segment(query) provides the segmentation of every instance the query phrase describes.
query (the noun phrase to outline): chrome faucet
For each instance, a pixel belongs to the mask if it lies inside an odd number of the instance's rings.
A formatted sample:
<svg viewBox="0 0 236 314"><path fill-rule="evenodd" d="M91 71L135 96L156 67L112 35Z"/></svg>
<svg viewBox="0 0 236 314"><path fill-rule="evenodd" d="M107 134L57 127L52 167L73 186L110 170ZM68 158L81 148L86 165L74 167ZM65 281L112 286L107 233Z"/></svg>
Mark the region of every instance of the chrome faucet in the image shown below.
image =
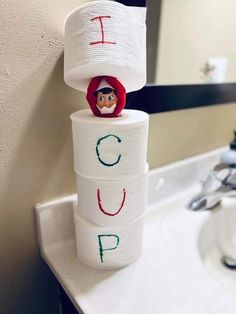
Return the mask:
<svg viewBox="0 0 236 314"><path fill-rule="evenodd" d="M203 210L209 210L215 207L220 203L223 196L227 196L236 197L236 168L231 165L222 163L215 166L213 170L211 170L207 178L202 184L202 188L199 194L193 197L187 205L187 208L194 211Z"/></svg>

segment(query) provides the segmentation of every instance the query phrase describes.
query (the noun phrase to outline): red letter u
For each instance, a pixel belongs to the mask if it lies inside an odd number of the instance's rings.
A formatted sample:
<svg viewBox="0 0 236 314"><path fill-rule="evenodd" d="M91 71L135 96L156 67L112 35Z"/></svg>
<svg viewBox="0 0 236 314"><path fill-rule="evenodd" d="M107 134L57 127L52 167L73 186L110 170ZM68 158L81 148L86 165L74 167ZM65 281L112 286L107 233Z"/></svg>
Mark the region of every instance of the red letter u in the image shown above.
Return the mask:
<svg viewBox="0 0 236 314"><path fill-rule="evenodd" d="M97 192L97 199L99 208L105 215L114 216L118 214L120 212L124 205L126 196L126 191L127 190L123 189L123 196L121 204L117 212L113 213L108 213L110 212L105 211L101 203L100 191L98 187Z"/></svg>

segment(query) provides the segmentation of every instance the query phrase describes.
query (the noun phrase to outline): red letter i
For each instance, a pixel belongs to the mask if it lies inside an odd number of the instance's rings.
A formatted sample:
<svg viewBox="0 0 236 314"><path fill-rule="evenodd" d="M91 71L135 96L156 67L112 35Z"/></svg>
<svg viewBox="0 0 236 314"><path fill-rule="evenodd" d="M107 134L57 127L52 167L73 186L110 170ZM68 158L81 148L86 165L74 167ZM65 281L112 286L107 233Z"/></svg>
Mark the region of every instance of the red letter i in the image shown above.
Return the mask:
<svg viewBox="0 0 236 314"><path fill-rule="evenodd" d="M91 21L98 20L99 20L101 29L102 39L99 41L94 42L90 42L90 45L101 44L116 44L115 42L105 41L104 38L104 29L102 19L105 18L111 18L111 16L98 16L92 19L91 20Z"/></svg>

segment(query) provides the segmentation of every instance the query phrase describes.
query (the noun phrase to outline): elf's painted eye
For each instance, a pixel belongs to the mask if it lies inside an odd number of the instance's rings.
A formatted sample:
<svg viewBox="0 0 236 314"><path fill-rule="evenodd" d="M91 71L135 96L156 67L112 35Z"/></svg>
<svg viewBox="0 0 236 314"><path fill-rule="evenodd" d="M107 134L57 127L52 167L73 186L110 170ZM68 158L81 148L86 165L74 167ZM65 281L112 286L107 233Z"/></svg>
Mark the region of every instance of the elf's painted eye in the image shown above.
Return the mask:
<svg viewBox="0 0 236 314"><path fill-rule="evenodd" d="M104 96L100 96L99 99L99 101L104 101L105 100Z"/></svg>
<svg viewBox="0 0 236 314"><path fill-rule="evenodd" d="M109 102L110 101L112 101L114 97L111 95L108 97Z"/></svg>

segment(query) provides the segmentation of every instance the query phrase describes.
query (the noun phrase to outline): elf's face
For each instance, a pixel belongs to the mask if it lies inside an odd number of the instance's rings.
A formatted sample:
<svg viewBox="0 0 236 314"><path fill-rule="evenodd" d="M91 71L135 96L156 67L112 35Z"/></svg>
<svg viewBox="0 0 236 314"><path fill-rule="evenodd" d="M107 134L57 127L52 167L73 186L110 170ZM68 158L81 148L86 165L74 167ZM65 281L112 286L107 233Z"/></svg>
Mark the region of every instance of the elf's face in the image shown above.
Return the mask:
<svg viewBox="0 0 236 314"><path fill-rule="evenodd" d="M102 114L104 114L113 113L115 109L117 102L118 99L113 90L111 92L106 94L101 91L98 92L97 97L97 107Z"/></svg>

